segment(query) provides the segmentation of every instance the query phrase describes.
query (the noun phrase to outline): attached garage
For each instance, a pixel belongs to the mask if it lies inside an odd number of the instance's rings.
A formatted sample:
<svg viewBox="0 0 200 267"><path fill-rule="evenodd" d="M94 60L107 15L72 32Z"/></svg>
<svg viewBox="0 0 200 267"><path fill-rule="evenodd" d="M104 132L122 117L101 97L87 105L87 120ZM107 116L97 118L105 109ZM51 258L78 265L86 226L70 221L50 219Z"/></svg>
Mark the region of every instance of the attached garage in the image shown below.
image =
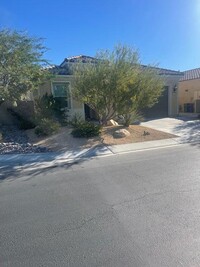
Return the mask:
<svg viewBox="0 0 200 267"><path fill-rule="evenodd" d="M152 118L157 117L157 118L162 117L168 117L168 93L169 87L167 86L165 86L164 90L161 96L158 101L153 107L146 109L142 112L144 116L144 117L148 118Z"/></svg>
<svg viewBox="0 0 200 267"><path fill-rule="evenodd" d="M143 117L146 118L156 118L167 117L172 116L170 117L177 116L178 114L178 83L181 78L184 74L182 72L170 70L165 69L157 68L158 74L162 76L164 80L164 89L158 101L153 107L142 110Z"/></svg>

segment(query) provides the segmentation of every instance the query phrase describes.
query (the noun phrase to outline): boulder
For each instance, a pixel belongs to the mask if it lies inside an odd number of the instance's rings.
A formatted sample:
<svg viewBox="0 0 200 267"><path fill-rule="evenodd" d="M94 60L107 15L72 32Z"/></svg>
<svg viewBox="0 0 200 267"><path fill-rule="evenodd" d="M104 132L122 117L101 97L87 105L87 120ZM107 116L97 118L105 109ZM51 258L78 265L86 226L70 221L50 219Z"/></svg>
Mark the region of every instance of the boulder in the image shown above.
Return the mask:
<svg viewBox="0 0 200 267"><path fill-rule="evenodd" d="M115 121L112 119L107 122L107 126L118 126L119 124Z"/></svg>
<svg viewBox="0 0 200 267"><path fill-rule="evenodd" d="M130 136L130 132L128 130L124 129L119 129L121 130L118 130L113 133L113 137L116 138L123 138L129 136Z"/></svg>

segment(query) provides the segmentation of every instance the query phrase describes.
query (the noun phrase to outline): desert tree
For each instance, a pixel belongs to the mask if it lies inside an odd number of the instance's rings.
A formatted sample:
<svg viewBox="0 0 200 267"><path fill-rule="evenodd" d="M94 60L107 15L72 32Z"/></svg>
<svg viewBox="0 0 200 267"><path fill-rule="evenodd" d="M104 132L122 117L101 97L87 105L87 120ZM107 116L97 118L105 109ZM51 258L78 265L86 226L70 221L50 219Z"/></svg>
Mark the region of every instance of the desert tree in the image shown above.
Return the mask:
<svg viewBox="0 0 200 267"><path fill-rule="evenodd" d="M117 45L112 51L106 50L97 53L95 62L91 63L78 64L75 74L74 89L73 93L75 98L85 103L96 112L102 125L105 125L112 118L114 118L118 115L124 115L126 127L130 124L132 115L146 107L152 107L157 101L162 92L163 82L161 78L154 67L141 65L137 50L127 46L121 45Z"/></svg>
<svg viewBox="0 0 200 267"><path fill-rule="evenodd" d="M4 29L0 31L0 100L6 100L13 101L21 99L28 91L33 90L46 80L49 76L49 72L42 68L49 63L44 59L44 53L48 50L43 44L43 39L39 38L31 37L26 33L8 29Z"/></svg>

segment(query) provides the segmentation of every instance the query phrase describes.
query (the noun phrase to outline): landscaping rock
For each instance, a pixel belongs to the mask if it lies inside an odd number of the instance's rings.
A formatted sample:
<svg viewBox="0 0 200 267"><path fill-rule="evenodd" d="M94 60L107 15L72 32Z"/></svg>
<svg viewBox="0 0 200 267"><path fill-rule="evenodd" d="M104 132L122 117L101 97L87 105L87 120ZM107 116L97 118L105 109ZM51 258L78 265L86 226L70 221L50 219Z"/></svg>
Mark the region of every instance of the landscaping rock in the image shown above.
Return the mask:
<svg viewBox="0 0 200 267"><path fill-rule="evenodd" d="M119 125L118 122L117 122L112 119L108 121L107 126L118 126Z"/></svg>
<svg viewBox="0 0 200 267"><path fill-rule="evenodd" d="M34 153L43 153L50 152L51 150L45 147L31 144L28 142L28 138L25 132L21 130L20 131L17 127L11 126L1 126L1 130L3 139L3 143L0 142L0 155L5 154L15 154Z"/></svg>
<svg viewBox="0 0 200 267"><path fill-rule="evenodd" d="M129 136L130 136L130 132L128 130L124 129L119 129L121 130L118 130L113 133L113 137L116 138L123 138Z"/></svg>

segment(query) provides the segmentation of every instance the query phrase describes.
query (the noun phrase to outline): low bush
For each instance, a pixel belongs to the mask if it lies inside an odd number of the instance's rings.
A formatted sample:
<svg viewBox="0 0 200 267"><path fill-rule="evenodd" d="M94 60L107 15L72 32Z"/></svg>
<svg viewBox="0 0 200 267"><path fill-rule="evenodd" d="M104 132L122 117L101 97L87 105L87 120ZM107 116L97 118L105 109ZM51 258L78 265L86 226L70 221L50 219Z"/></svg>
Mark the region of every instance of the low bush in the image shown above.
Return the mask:
<svg viewBox="0 0 200 267"><path fill-rule="evenodd" d="M143 118L141 114L136 110L132 111L131 113L123 114L119 116L118 117L117 121L121 124L125 126L125 127L129 127L131 123L132 124L140 124L140 122Z"/></svg>
<svg viewBox="0 0 200 267"><path fill-rule="evenodd" d="M43 118L36 127L35 130L35 134L39 136L47 136L57 132L59 129L59 123L56 122L51 119L45 118Z"/></svg>
<svg viewBox="0 0 200 267"><path fill-rule="evenodd" d="M84 121L76 125L76 127L72 130L71 135L72 133L73 137L83 137L87 138L97 136L99 135L101 131L101 127L100 125L96 125L92 123Z"/></svg>
<svg viewBox="0 0 200 267"><path fill-rule="evenodd" d="M68 113L69 111L67 107L67 98L63 97L53 97L53 95L44 94L41 98L35 100L35 113L37 118L55 118L61 124L64 126L64 125L68 125Z"/></svg>
<svg viewBox="0 0 200 267"><path fill-rule="evenodd" d="M69 122L69 124L75 128L77 128L77 127L85 122L82 117L81 114L77 113L75 113Z"/></svg>

